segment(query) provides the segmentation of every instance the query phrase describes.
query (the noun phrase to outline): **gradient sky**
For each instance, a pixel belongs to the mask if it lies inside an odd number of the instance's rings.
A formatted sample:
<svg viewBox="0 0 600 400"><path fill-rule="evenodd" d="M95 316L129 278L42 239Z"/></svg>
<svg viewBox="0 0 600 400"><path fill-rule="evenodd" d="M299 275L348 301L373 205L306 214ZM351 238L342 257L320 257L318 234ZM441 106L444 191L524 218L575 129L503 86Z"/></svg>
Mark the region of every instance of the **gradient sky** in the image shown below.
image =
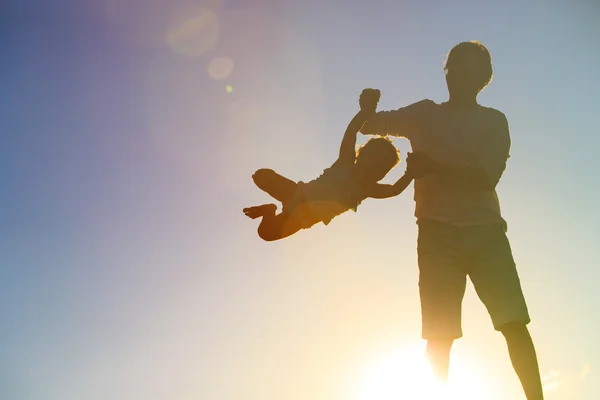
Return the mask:
<svg viewBox="0 0 600 400"><path fill-rule="evenodd" d="M459 41L480 39L492 52L495 76L479 100L507 114L512 136L511 157L498 191L533 322L531 326L550 400L591 400L600 398L600 368L598 270L600 228L598 174L600 79L600 7L595 1L506 1L502 2L446 1L394 2L255 0L234 1L144 0L8 1L0 12L1 81L0 112L0 224L0 398L10 400L301 400L350 400L352 386L369 360L397 348L421 343L412 187L396 199L366 201L356 213L349 213L281 242L263 243L256 235L257 223L244 217L241 208L270 200L249 179L254 170L268 166L295 180L311 180L335 159L343 131L357 109L357 97L365 86L382 89L381 109L393 109L426 98L441 102L447 98L442 68L446 52ZM489 385L481 400L523 399L501 335L493 331L485 309L469 286L464 302L463 336L452 355L482 376ZM402 174L403 164L384 179L391 183ZM397 140L404 155L409 143Z"/></svg>

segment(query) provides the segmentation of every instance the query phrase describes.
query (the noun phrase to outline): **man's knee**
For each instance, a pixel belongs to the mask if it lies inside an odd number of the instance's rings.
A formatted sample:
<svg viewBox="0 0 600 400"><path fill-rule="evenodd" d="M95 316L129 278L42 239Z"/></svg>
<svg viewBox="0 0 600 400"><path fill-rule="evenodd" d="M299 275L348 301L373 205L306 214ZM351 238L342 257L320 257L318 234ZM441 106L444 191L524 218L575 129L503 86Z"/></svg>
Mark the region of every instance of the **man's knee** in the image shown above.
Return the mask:
<svg viewBox="0 0 600 400"><path fill-rule="evenodd" d="M507 339L513 337L517 336L521 336L528 333L528 329L526 323L519 321L513 321L515 322L510 322L503 325L498 329Z"/></svg>

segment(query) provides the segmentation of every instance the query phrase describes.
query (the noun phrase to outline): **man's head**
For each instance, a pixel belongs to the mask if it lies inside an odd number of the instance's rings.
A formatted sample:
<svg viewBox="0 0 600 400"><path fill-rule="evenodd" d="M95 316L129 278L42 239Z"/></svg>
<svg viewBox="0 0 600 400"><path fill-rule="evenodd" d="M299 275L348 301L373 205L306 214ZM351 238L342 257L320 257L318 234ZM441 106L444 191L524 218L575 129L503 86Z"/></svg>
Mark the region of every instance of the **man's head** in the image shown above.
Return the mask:
<svg viewBox="0 0 600 400"><path fill-rule="evenodd" d="M444 68L448 89L451 97L476 97L478 93L486 87L491 81L493 73L490 53L484 45L477 41L470 41L457 44L448 54Z"/></svg>
<svg viewBox="0 0 600 400"><path fill-rule="evenodd" d="M358 149L357 154L356 164L364 177L370 181L377 182L385 177L385 176L393 167L397 165L400 160L399 151L387 137L377 137L369 140L365 145Z"/></svg>

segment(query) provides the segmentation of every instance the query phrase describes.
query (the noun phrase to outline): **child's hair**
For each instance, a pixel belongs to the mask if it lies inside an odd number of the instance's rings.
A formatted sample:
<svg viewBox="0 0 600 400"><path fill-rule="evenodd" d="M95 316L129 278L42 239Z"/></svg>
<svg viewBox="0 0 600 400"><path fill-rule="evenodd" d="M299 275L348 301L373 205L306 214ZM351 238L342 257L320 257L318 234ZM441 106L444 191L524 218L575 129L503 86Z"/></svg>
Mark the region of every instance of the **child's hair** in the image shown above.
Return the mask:
<svg viewBox="0 0 600 400"><path fill-rule="evenodd" d="M358 163L361 159L361 157L376 157L379 159L383 158L389 160L390 165L390 169L396 166L400 161L400 151L396 148L388 137L374 137L367 141L364 145L359 147L357 151L357 155L356 159Z"/></svg>

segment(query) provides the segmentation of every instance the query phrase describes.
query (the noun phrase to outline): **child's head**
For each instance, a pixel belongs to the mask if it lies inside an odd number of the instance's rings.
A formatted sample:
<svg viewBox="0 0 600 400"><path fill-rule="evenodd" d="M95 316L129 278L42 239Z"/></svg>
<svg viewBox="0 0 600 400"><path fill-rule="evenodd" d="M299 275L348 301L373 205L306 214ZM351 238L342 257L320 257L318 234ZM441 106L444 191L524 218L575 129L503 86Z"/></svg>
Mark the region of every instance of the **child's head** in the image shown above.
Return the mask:
<svg viewBox="0 0 600 400"><path fill-rule="evenodd" d="M356 165L362 173L363 177L370 181L377 182L384 178L387 173L399 163L400 157L398 150L387 137L377 137L371 139L364 145L359 148L357 152Z"/></svg>

